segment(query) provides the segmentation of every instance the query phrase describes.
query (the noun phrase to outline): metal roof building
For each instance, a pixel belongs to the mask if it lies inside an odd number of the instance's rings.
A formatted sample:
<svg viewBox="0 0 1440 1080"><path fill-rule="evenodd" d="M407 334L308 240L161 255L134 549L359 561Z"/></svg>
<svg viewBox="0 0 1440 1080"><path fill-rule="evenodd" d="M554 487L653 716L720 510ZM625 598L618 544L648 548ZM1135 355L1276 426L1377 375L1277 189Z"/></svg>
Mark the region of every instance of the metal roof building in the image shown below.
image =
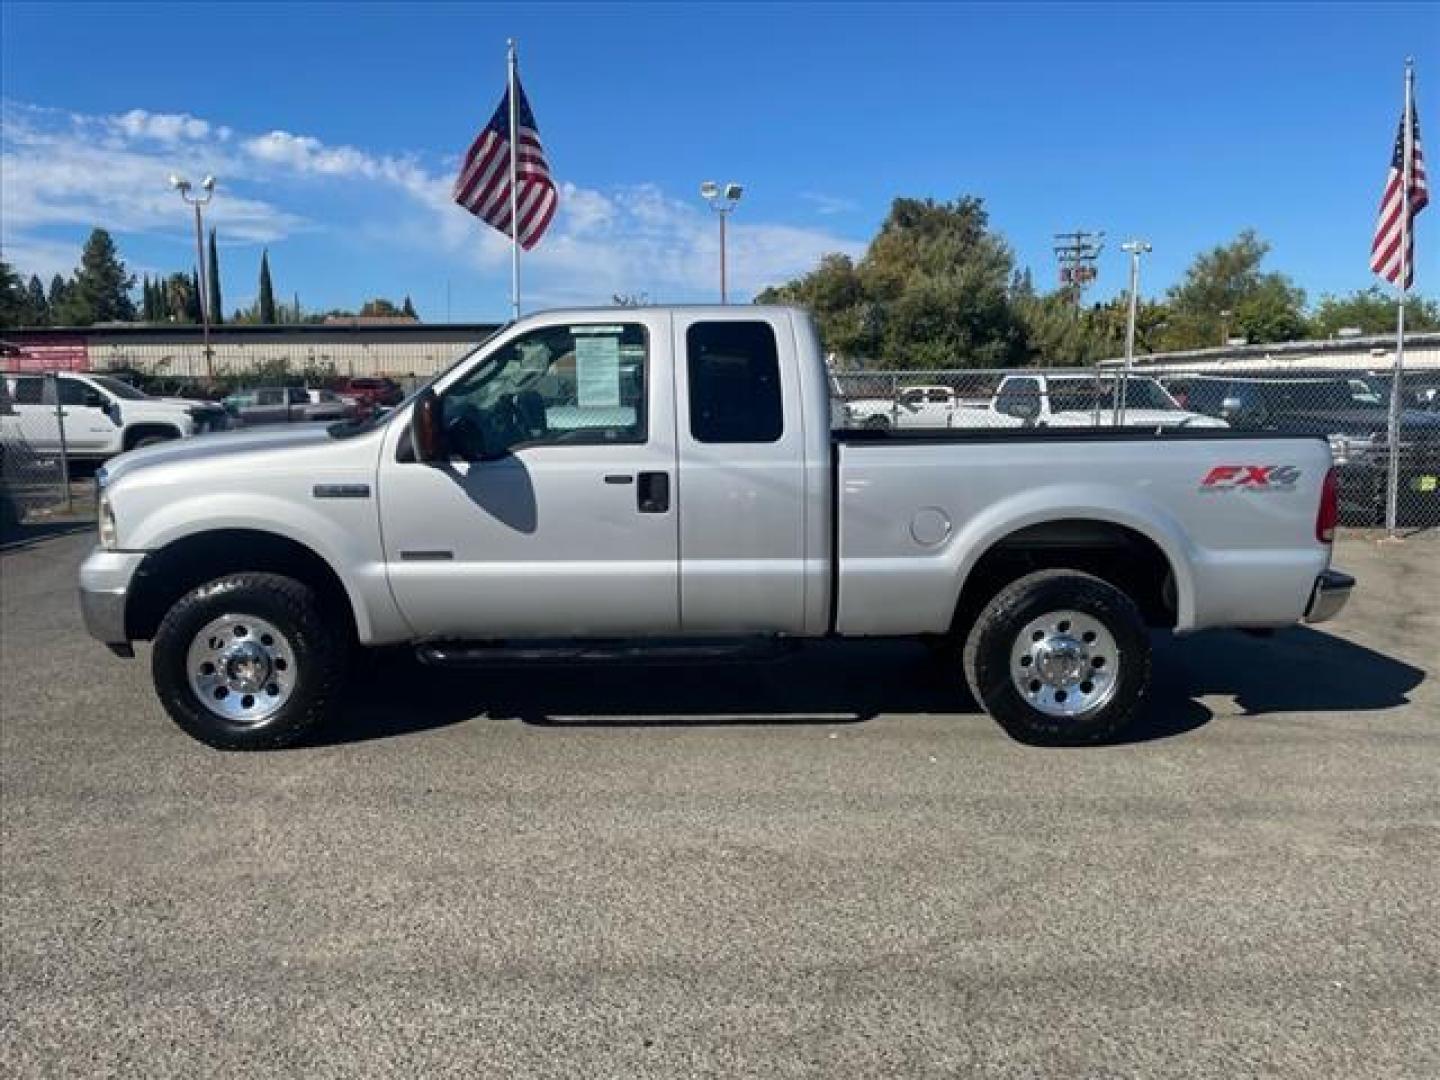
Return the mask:
<svg viewBox="0 0 1440 1080"><path fill-rule="evenodd" d="M499 323L425 324L356 320L321 324L267 325L222 325L211 329L213 375L251 375L308 374L350 377L371 375L428 376L496 333ZM0 331L5 355L0 364L9 370L108 370L130 368L152 374L182 377L205 377L208 373L199 325L162 326L122 324L110 326L35 328Z"/></svg>

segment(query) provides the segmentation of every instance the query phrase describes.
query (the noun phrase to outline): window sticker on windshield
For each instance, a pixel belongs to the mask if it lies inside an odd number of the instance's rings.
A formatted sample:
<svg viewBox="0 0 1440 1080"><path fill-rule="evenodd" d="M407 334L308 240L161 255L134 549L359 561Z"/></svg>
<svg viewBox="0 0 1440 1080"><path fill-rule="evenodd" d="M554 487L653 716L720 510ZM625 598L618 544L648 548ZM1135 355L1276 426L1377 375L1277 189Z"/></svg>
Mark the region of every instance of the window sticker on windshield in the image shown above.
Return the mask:
<svg viewBox="0 0 1440 1080"><path fill-rule="evenodd" d="M620 344L617 336L585 336L575 339L576 380L578 405L582 408L612 408L620 405Z"/></svg>
<svg viewBox="0 0 1440 1080"><path fill-rule="evenodd" d="M568 327L569 333L573 336L602 335L621 336L624 332L624 327L620 325L583 325Z"/></svg>

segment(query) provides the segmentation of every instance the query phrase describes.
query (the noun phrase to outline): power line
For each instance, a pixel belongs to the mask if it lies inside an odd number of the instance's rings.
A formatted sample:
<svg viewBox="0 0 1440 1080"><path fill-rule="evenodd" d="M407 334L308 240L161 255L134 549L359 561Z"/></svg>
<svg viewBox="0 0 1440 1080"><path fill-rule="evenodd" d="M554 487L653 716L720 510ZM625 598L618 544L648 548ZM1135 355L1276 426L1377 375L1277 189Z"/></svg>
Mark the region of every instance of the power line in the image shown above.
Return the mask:
<svg viewBox="0 0 1440 1080"><path fill-rule="evenodd" d="M1054 250L1058 264L1060 289L1068 293L1073 304L1079 308L1084 291L1098 276L1097 260L1104 247L1104 231L1078 230L1054 234Z"/></svg>

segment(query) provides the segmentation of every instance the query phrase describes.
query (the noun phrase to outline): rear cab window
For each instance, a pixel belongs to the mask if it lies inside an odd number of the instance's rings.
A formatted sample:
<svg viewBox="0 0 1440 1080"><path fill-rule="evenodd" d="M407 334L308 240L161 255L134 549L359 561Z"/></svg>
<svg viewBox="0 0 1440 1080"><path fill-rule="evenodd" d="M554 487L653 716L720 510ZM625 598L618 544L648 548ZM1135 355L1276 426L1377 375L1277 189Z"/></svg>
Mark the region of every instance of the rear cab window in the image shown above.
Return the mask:
<svg viewBox="0 0 1440 1080"><path fill-rule="evenodd" d="M689 387L689 419L691 435L697 442L714 444L771 443L779 441L784 431L784 422L778 346L773 327L766 321L726 321L692 323L686 333L687 368Z"/></svg>

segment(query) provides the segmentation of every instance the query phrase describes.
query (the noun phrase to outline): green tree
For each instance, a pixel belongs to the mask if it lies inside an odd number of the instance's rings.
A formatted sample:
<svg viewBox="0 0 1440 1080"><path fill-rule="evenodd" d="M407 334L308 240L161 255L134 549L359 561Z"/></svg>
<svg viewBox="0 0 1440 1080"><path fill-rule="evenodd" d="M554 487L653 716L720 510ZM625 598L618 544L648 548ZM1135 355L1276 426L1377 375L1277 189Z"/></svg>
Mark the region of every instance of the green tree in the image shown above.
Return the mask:
<svg viewBox="0 0 1440 1080"><path fill-rule="evenodd" d="M220 272L217 249L216 228L210 227L208 238L207 281L209 314L212 324L218 325L223 323L223 308L221 290Z"/></svg>
<svg viewBox="0 0 1440 1080"><path fill-rule="evenodd" d="M29 297L23 281L8 262L0 261L0 327L16 327L28 324L29 304Z"/></svg>
<svg viewBox="0 0 1440 1080"><path fill-rule="evenodd" d="M29 307L29 316L33 321L33 325L42 326L50 324L50 316L48 303L44 287L37 275L32 274L29 280L27 288Z"/></svg>
<svg viewBox="0 0 1440 1080"><path fill-rule="evenodd" d="M276 323L276 305L268 258L268 250L262 252L259 277L259 288L257 304L258 321L263 324L270 325Z"/></svg>
<svg viewBox="0 0 1440 1080"><path fill-rule="evenodd" d="M377 298L365 301L358 314L363 317L399 317L403 314L401 308L397 307L392 301L384 298Z"/></svg>
<svg viewBox="0 0 1440 1080"><path fill-rule="evenodd" d="M129 292L136 281L120 258L114 241L105 229L95 228L87 240L81 255L81 263L75 276L71 307L76 325L132 321L136 313Z"/></svg>
<svg viewBox="0 0 1440 1080"><path fill-rule="evenodd" d="M1396 300L1394 294L1376 286L1341 297L1327 295L1322 297L1311 319L1311 333L1318 337L1332 337L1341 329L1355 328L1367 334L1382 334L1395 331L1396 325ZM1412 294L1407 297L1405 318L1406 330L1424 331L1440 329L1440 302Z"/></svg>
<svg viewBox="0 0 1440 1080"><path fill-rule="evenodd" d="M828 254L823 257L815 270L782 286L765 290L757 298L758 303L783 303L799 305L810 311L817 320L826 349L851 358L874 358L880 350L881 307L868 297L854 262L845 254Z"/></svg>
<svg viewBox="0 0 1440 1080"><path fill-rule="evenodd" d="M895 199L882 227L858 265L843 255L827 255L814 272L762 293L759 300L802 303L814 312L826 347L843 355L868 358L880 366L906 368L949 366L993 366L1019 362L1025 355L1025 329L1008 297L1014 260L1005 242L988 228L988 217L979 198L966 197L950 202L904 198Z"/></svg>
<svg viewBox="0 0 1440 1080"><path fill-rule="evenodd" d="M71 308L71 296L74 286L58 273L52 276L48 292L47 303L52 325L61 326L76 325Z"/></svg>
<svg viewBox="0 0 1440 1080"><path fill-rule="evenodd" d="M402 315L418 321L418 317L410 296L407 294L404 298L402 306Z"/></svg>
<svg viewBox="0 0 1440 1080"><path fill-rule="evenodd" d="M1305 335L1304 294L1286 275L1261 272L1261 265L1270 248L1253 230L1244 230L1234 241L1198 255L1187 270L1184 279L1167 292L1170 314L1163 342L1165 349L1181 349L1217 346L1232 332L1242 333L1252 341L1288 341Z"/></svg>
<svg viewBox="0 0 1440 1080"><path fill-rule="evenodd" d="M179 272L169 274L162 285L163 305L162 317L167 321L178 323L190 323L195 321L194 313L197 309L195 285L190 275Z"/></svg>
<svg viewBox="0 0 1440 1080"><path fill-rule="evenodd" d="M190 288L187 298L187 308L186 313L187 321L196 324L202 322L204 315L202 307L202 291L198 269L193 267L190 284Z"/></svg>

